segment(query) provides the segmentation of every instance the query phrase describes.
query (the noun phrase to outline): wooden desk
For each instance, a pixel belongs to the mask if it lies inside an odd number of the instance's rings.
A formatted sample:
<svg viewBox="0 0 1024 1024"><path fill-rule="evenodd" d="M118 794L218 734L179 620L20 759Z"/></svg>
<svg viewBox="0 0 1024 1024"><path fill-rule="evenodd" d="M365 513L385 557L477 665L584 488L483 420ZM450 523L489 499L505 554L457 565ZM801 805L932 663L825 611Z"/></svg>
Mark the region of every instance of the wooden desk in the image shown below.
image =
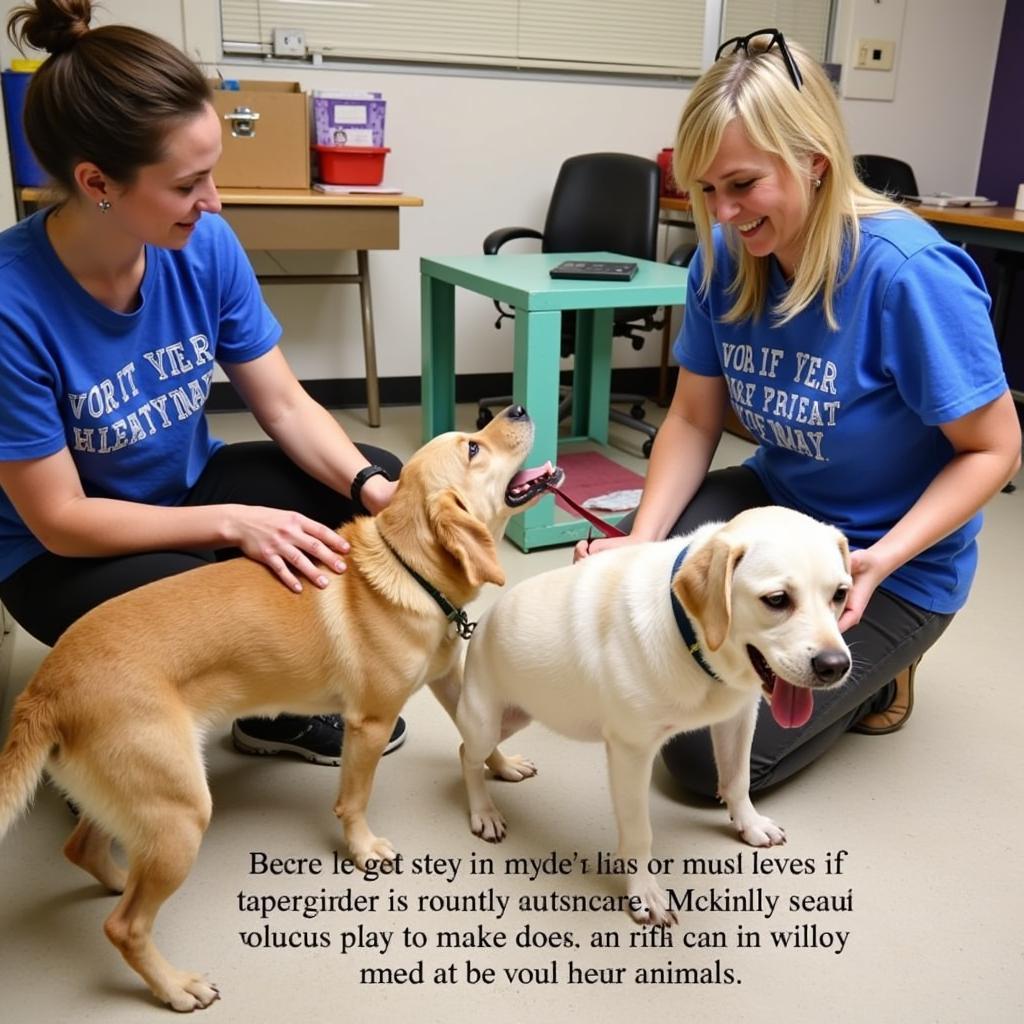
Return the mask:
<svg viewBox="0 0 1024 1024"><path fill-rule="evenodd" d="M693 226L692 208L689 198L661 196L659 200L659 209L662 223L689 226Z"/></svg>
<svg viewBox="0 0 1024 1024"><path fill-rule="evenodd" d="M1024 212L1010 207L936 207L907 202L907 207L932 224L947 238L953 241L1024 252ZM658 201L662 224L693 225L692 209L690 199L662 197Z"/></svg>
<svg viewBox="0 0 1024 1024"><path fill-rule="evenodd" d="M460 287L514 306L513 399L527 408L536 427L530 465L557 462L561 323L563 310L578 310L573 380L573 438L563 440L590 439L607 444L611 380L612 326L614 308L681 305L686 299L686 269L630 257L638 266L638 273L630 281L556 280L549 277L550 267L567 259L625 259L612 253L504 254L421 260L422 418L424 441L453 428L455 412L455 287ZM586 538L589 524L577 518L556 523L554 499L548 495L509 522L505 535L524 551Z"/></svg>
<svg viewBox="0 0 1024 1024"><path fill-rule="evenodd" d="M941 234L951 241L1013 251L1024 252L1024 211L1018 211L1011 207L936 207L908 203L907 207L932 224Z"/></svg>
<svg viewBox="0 0 1024 1024"><path fill-rule="evenodd" d="M261 282L279 284L357 284L360 290L369 426L380 426L380 406L368 256L370 250L394 250L399 248L399 212L401 208L423 206L423 199L409 195L331 195L308 189L293 190L225 188L219 190L223 217L230 224L246 250L307 251L356 251L357 272L353 274L336 273L315 275L257 274ZM23 204L37 204L46 199L45 190L26 188L19 193Z"/></svg>

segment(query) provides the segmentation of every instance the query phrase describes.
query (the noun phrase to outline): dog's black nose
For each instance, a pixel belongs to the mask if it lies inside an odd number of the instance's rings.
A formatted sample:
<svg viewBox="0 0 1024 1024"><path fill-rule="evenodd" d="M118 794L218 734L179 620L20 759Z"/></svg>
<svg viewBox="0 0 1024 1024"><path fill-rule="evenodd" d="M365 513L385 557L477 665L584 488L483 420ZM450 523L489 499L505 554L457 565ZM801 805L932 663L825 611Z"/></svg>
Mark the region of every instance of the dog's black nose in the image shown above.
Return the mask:
<svg viewBox="0 0 1024 1024"><path fill-rule="evenodd" d="M529 418L527 411L523 405L513 405L508 408L507 413L508 418L514 420L528 420Z"/></svg>
<svg viewBox="0 0 1024 1024"><path fill-rule="evenodd" d="M850 657L842 650L826 650L820 652L813 657L811 662L816 678L822 683L827 685L837 682L847 673L850 667Z"/></svg>

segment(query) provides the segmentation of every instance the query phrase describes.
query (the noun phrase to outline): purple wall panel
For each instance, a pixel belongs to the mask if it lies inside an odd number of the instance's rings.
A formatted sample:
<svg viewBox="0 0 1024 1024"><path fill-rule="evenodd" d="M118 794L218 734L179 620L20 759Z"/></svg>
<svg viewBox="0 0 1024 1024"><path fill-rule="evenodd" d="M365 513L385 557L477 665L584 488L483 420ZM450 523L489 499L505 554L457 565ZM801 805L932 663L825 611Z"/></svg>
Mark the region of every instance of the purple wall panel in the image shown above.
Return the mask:
<svg viewBox="0 0 1024 1024"><path fill-rule="evenodd" d="M998 201L1000 205L1014 206L1018 184L1024 183L1024 61L1020 58L1024 49L1024 4L1015 0L1007 0L999 47L976 191ZM1004 356L1011 387L1024 391L1024 254L1020 254L1021 269L1018 273L1004 344ZM986 275L991 290L996 286L991 250L971 250Z"/></svg>

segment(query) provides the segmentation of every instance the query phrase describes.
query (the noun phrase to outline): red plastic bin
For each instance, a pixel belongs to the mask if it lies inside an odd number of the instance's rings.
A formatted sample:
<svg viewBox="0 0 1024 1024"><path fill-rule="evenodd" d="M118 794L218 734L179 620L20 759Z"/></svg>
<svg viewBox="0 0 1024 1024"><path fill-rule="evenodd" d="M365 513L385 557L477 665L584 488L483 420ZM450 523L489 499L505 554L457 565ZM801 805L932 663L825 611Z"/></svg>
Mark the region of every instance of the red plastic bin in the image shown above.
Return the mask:
<svg viewBox="0 0 1024 1024"><path fill-rule="evenodd" d="M371 147L314 145L311 148L316 155L318 166L316 180L330 184L355 185L379 185L383 179L385 158L390 151L390 147Z"/></svg>
<svg viewBox="0 0 1024 1024"><path fill-rule="evenodd" d="M668 197L688 198L688 192L680 188L676 182L672 167L674 151L672 147L662 148L657 158L660 174L660 195Z"/></svg>

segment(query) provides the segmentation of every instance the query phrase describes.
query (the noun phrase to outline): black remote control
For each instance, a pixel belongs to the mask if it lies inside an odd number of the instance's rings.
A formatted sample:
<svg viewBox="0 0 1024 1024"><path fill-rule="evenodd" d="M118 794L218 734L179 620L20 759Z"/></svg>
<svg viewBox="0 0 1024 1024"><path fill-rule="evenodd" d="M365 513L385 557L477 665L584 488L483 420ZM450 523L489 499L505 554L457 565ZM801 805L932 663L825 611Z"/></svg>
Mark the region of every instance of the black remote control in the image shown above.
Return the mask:
<svg viewBox="0 0 1024 1024"><path fill-rule="evenodd" d="M550 277L554 279L573 279L611 281L627 281L633 278L637 271L637 264L632 262L591 261L567 260L550 269Z"/></svg>

